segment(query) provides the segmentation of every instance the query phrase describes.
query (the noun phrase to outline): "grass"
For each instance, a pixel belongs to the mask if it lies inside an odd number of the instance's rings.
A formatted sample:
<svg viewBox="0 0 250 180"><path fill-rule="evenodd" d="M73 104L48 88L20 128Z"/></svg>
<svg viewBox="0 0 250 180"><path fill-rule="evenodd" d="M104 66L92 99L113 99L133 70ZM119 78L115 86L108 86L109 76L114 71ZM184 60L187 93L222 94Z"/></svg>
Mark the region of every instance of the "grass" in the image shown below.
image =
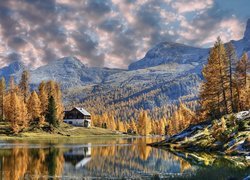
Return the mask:
<svg viewBox="0 0 250 180"><path fill-rule="evenodd" d="M18 139L23 140L21 139L30 140L35 139L39 140L44 139L59 139L86 138L95 138L100 137L104 138L121 137L127 136L118 132L109 130L110 129L106 129L95 127L86 128L84 127L77 127L64 123L61 124L58 128L54 128L53 131L46 130L46 128L34 128L34 127L24 130L26 131L21 132L16 135L12 134L10 130L9 124L5 122L1 122L0 125L0 139L3 140L13 140Z"/></svg>

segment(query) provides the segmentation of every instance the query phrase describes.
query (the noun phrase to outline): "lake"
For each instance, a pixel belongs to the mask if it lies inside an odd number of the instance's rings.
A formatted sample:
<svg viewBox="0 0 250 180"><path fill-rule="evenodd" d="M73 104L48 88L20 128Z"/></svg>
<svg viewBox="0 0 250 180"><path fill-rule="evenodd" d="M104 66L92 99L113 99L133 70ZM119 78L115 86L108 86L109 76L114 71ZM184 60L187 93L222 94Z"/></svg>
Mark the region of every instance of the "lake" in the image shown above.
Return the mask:
<svg viewBox="0 0 250 180"><path fill-rule="evenodd" d="M84 178L91 179L156 179L162 178L171 179L241 179L250 175L249 160L242 157L221 157L211 154L201 153L197 154L193 153L171 152L166 150L149 147L145 143L159 141L163 138L100 138L96 139L94 138L89 140L83 139L68 140L34 141L1 141L0 146L0 168L1 172L0 179L8 179L12 180L17 179L82 179Z"/></svg>

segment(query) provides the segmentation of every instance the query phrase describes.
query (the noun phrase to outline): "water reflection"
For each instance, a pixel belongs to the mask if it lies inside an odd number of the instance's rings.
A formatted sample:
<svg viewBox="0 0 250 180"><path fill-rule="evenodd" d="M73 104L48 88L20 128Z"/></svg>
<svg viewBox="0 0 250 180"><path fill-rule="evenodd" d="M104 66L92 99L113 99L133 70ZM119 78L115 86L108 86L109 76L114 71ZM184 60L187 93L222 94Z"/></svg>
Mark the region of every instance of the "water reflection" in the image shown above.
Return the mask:
<svg viewBox="0 0 250 180"><path fill-rule="evenodd" d="M86 146L88 147L75 147L64 153L64 158L66 166L68 164L72 165L75 169L79 169L85 166L91 159L91 143L90 143Z"/></svg>
<svg viewBox="0 0 250 180"><path fill-rule="evenodd" d="M28 143L12 142L8 145L5 145L6 149L0 149L0 179L47 179L51 178L60 179L63 177L65 179L81 179L84 177L101 178L148 178L157 175L161 177L169 178L173 177L178 178L187 178L193 176L191 175L201 173L200 169L200 164L195 164L191 154L173 154L161 149L152 148L145 145L157 139L134 138L120 139L92 141L88 143L75 142L74 144L67 144L63 143L59 144L39 143L39 146Z"/></svg>
<svg viewBox="0 0 250 180"><path fill-rule="evenodd" d="M60 149L53 148L43 149L34 149L14 147L12 149L0 150L1 179L9 179L14 180L26 178L38 179L41 177L57 177L62 175L63 169L64 160L63 155Z"/></svg>

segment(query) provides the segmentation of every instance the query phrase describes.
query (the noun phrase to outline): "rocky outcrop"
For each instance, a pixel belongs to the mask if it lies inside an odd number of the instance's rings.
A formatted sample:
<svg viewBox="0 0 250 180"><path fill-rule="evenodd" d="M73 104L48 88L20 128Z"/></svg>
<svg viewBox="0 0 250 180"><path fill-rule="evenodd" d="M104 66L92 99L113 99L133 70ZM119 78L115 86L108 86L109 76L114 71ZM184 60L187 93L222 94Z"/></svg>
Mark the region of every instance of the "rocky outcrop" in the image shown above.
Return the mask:
<svg viewBox="0 0 250 180"><path fill-rule="evenodd" d="M229 155L237 155L250 156L250 129L250 109L249 111L245 111L235 114L227 115L217 120L209 121L194 125L190 127L178 134L173 136L168 139L158 143L150 144L153 146L162 147L193 152L198 152L202 151L211 152L218 152Z"/></svg>

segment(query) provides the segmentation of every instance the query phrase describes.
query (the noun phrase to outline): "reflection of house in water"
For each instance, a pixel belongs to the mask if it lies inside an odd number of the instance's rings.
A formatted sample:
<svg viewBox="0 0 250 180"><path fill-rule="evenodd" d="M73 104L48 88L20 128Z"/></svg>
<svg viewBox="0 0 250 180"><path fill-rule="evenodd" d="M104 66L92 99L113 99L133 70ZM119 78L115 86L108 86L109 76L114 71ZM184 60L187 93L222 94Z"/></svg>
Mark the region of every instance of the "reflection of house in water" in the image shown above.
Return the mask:
<svg viewBox="0 0 250 180"><path fill-rule="evenodd" d="M64 153L64 158L66 163L70 163L71 164L77 169L78 169L86 165L91 159L91 144L87 144L89 145L85 147L75 147L69 150L68 152Z"/></svg>

